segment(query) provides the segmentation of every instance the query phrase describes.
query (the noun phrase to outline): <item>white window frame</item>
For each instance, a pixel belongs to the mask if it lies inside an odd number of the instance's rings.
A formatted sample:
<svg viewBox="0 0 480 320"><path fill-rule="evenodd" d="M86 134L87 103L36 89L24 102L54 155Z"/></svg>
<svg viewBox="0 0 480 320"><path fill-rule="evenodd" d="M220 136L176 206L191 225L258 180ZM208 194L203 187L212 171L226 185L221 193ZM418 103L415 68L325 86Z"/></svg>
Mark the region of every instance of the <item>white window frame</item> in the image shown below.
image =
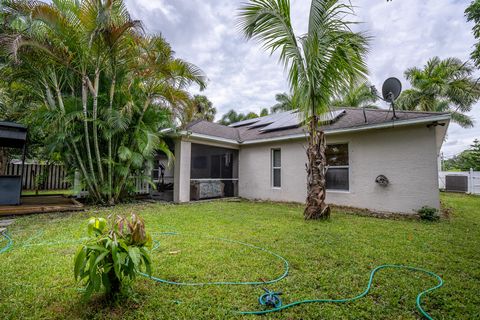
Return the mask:
<svg viewBox="0 0 480 320"><path fill-rule="evenodd" d="M326 179L326 174L329 168L336 169L343 169L347 168L348 170L348 189L330 189L326 188L326 191L333 193L350 193L351 187L351 177L350 160L351 156L350 151L350 143L348 142L336 142L334 143L329 143L328 142L327 147L331 145L339 145L346 144L347 146L348 161L348 165L332 166L328 166L328 163L327 165L327 169L325 172L325 177Z"/></svg>
<svg viewBox="0 0 480 320"><path fill-rule="evenodd" d="M282 155L281 148L272 148L271 151L271 188L274 189L281 189L282 183L282 168L281 170L282 159L281 161ZM279 170L280 172L280 186L274 186L274 172L275 170ZM274 162L274 153L275 151L279 151L280 153L280 165L279 167L275 167Z"/></svg>

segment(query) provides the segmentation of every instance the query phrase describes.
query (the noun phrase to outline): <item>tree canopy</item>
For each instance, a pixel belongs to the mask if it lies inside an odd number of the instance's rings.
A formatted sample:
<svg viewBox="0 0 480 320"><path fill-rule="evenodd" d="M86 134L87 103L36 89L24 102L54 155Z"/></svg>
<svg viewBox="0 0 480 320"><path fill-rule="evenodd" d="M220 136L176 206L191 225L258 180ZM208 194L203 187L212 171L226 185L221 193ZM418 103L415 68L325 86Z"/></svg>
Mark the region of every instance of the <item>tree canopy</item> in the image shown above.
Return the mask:
<svg viewBox="0 0 480 320"><path fill-rule="evenodd" d="M285 111L293 110L298 108L295 104L295 102L293 96L287 93L279 93L275 95L275 100L278 102L270 108L271 112L274 113L278 112Z"/></svg>
<svg viewBox="0 0 480 320"><path fill-rule="evenodd" d="M204 95L194 95L192 99L186 103L180 106L177 111L177 118L179 119L181 127L185 127L189 123L196 120L205 120L213 123L217 110L213 106L212 102Z"/></svg>
<svg viewBox="0 0 480 320"><path fill-rule="evenodd" d="M477 42L474 46L474 48L470 55L471 58L474 62L477 68L480 68L480 0L473 0L470 4L465 10L465 14L467 21L475 23L472 29L475 38Z"/></svg>
<svg viewBox="0 0 480 320"><path fill-rule="evenodd" d="M449 58L442 60L438 57L434 57L428 61L422 69L416 67L410 68L405 71L405 76L413 88L403 91L395 104L401 109L408 110L446 112L450 113L453 121L464 127L473 127L473 119L465 113L471 112L472 106L480 99L480 85L473 77L474 67L468 62L463 62L459 59L455 58Z"/></svg>
<svg viewBox="0 0 480 320"><path fill-rule="evenodd" d="M365 82L361 82L353 81L349 86L342 89L333 99L331 103L332 107L341 107L372 108L376 109L379 108L375 103L378 99L375 94L372 93L369 85Z"/></svg>
<svg viewBox="0 0 480 320"><path fill-rule="evenodd" d="M257 118L260 116L254 112L250 112L246 114L242 113L238 113L234 110L232 109L223 115L219 122L221 124L225 125L229 125L233 123L249 119Z"/></svg>
<svg viewBox="0 0 480 320"><path fill-rule="evenodd" d="M158 129L171 126L176 109L189 102L190 98L187 90L193 83L204 89L206 77L198 67L176 57L170 45L159 35L145 35L140 21L131 18L122 0L53 0L50 4L39 1L8 0L3 2L0 15L4 25L0 35L1 53L8 66L1 69L3 78L21 84L31 95L30 100L35 106L33 117L38 127L42 127L46 138L46 149L62 154L62 160L73 172L78 170L84 187L94 201L102 203L115 203L134 190L135 177L149 177L149 167L157 149L171 154Z"/></svg>
<svg viewBox="0 0 480 320"><path fill-rule="evenodd" d="M443 161L443 171L469 171L471 168L475 171L480 171L480 139L475 139L469 149L463 151L459 154L451 158Z"/></svg>

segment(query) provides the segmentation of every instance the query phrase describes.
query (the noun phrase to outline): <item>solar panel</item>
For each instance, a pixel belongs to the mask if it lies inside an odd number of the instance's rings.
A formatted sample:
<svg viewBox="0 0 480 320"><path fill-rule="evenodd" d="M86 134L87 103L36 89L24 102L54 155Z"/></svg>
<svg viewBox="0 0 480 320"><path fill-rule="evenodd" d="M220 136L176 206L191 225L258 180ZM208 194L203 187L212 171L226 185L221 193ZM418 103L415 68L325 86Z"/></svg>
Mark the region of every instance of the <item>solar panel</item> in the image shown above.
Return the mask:
<svg viewBox="0 0 480 320"><path fill-rule="evenodd" d="M319 122L324 123L332 123L334 122L346 112L345 109L342 109L338 110L330 111L319 116Z"/></svg>
<svg viewBox="0 0 480 320"><path fill-rule="evenodd" d="M258 131L265 132L283 129L298 127L302 123L303 117L303 112L292 112L286 113L281 117L270 123L263 128ZM345 109L341 109L328 112L319 116L319 123L331 123L337 120L341 116L345 113ZM260 126L260 122L259 122L249 127L256 127Z"/></svg>
<svg viewBox="0 0 480 320"><path fill-rule="evenodd" d="M273 131L274 130L290 128L299 126L301 124L302 120L302 113L300 112L296 112L294 113L289 113L287 114L283 117L274 122L259 130L261 132Z"/></svg>
<svg viewBox="0 0 480 320"><path fill-rule="evenodd" d="M273 123L291 115L293 111L285 111L287 112L276 113L263 117L261 117L259 121L248 126L250 128L254 128L264 126Z"/></svg>
<svg viewBox="0 0 480 320"><path fill-rule="evenodd" d="M260 121L261 118L252 118L254 119L249 119L233 123L228 126L232 127L238 127L254 123Z"/></svg>

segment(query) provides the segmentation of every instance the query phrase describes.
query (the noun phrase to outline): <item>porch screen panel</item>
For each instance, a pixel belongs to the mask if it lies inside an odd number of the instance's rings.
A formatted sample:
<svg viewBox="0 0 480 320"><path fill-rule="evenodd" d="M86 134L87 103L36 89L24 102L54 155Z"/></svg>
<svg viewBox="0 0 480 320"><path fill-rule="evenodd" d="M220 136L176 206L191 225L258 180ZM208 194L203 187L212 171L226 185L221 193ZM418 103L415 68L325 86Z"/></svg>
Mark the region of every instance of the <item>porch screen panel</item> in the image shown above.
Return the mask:
<svg viewBox="0 0 480 320"><path fill-rule="evenodd" d="M191 153L191 180L197 184L202 183L203 185L210 183L212 188L217 188L218 183L222 183L223 193L222 197L229 197L236 196L236 190L238 175L238 150L211 146L198 144L192 144Z"/></svg>

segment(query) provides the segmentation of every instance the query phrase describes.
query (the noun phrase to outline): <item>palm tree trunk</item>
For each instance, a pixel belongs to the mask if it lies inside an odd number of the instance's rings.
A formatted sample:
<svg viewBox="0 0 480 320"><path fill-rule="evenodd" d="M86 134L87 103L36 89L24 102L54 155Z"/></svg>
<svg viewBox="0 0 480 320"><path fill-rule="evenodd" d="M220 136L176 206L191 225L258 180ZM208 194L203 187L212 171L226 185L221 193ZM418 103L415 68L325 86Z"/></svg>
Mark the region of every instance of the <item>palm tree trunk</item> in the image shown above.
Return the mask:
<svg viewBox="0 0 480 320"><path fill-rule="evenodd" d="M112 142L111 129L110 132L108 139L108 182L109 186L108 193L108 201L110 205L114 205L114 200L112 197L112 191L113 185L112 183L113 179L112 164ZM109 111L109 117L113 116L112 115L113 107L113 102L115 91L116 80L116 76L114 72L110 90Z"/></svg>
<svg viewBox="0 0 480 320"><path fill-rule="evenodd" d="M95 76L93 88L93 135L94 147L97 163L98 170L100 177L100 181L102 182L104 181L104 177L101 158L99 147L98 134L97 122L98 112L98 101L99 81L100 73L98 67L95 72Z"/></svg>
<svg viewBox="0 0 480 320"><path fill-rule="evenodd" d="M86 75L83 75L82 80L82 103L84 118L85 148L86 148L89 167L91 175L92 184L98 189L96 176L95 174L92 157L90 145L89 131L88 126L88 112L87 108L88 98L88 86L87 82Z"/></svg>
<svg viewBox="0 0 480 320"><path fill-rule="evenodd" d="M122 175L119 182L117 191L115 193L114 198L115 202L119 200L118 199L122 191L127 180L128 176L130 173L130 169L132 162L131 158L127 163L126 168L127 166L127 170L125 170L126 174ZM149 106L151 101L151 97L148 97L145 102L141 113L139 119L135 128L135 132L132 137L136 137L138 133L140 126L140 125L143 120L143 118ZM137 143L136 142L134 138L132 141L132 147L133 149L133 144Z"/></svg>
<svg viewBox="0 0 480 320"><path fill-rule="evenodd" d="M307 155L308 161L306 165L307 169L307 193L306 206L304 212L304 216L306 220L313 219L320 219L324 220L330 218L330 207L325 203L326 191L325 187L326 185L325 171L326 163L325 152L326 148L325 133L317 128L318 121L316 116L313 116L310 124L310 131L309 144L307 150Z"/></svg>
<svg viewBox="0 0 480 320"><path fill-rule="evenodd" d="M72 140L71 144L71 148L69 143L67 141L67 145L72 149L74 150L75 158L77 162L82 174L86 182L91 194L101 202L102 201L101 196L97 191L95 187L90 180L88 174L84 165L78 149L74 142Z"/></svg>

